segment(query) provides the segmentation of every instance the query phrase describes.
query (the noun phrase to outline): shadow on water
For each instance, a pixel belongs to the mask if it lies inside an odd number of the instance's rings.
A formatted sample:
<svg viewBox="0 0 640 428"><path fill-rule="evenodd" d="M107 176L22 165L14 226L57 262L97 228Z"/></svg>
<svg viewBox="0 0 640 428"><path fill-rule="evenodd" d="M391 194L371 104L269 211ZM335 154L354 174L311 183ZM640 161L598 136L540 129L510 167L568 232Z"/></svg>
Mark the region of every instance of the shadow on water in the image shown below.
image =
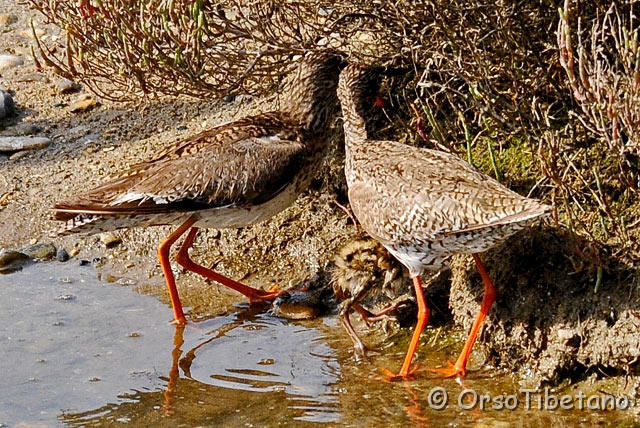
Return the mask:
<svg viewBox="0 0 640 428"><path fill-rule="evenodd" d="M132 288L98 281L93 268L52 263L31 266L15 274L0 276L0 369L3 374L3 386L0 390L0 426L13 426L20 423L53 426L179 426L270 427L367 426L408 427L469 426L477 427L560 426L623 426L634 419L629 411L540 410L534 396L531 410L526 409L525 397L509 377L489 370L471 371L463 387L494 397L513 395L518 401L515 410L498 410L468 405L474 395L466 394L464 409L458 401L464 389L454 381L438 379L422 370L414 382L389 383L381 381L380 367L398 368L406 346L401 343L374 355L372 362L357 363L351 354L351 343L333 317L302 323L288 322L243 306L233 313L179 327L167 323L173 312L154 298L136 293ZM419 361L423 367L436 367L446 358L427 344L420 352ZM448 396L448 403L440 410L436 410L439 394Z"/></svg>

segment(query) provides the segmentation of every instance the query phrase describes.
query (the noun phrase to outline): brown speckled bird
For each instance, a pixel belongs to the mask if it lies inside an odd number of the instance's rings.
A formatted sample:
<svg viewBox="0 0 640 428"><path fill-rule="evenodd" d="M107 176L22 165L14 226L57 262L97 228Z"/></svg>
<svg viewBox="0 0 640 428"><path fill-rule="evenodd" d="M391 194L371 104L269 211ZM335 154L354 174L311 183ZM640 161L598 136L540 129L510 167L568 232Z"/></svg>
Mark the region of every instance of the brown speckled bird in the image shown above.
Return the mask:
<svg viewBox="0 0 640 428"><path fill-rule="evenodd" d="M344 59L339 53L329 50L310 54L301 61L280 110L248 117L213 128L171 145L153 159L135 166L102 185L56 205L54 219L67 222L62 234L81 233L86 234L137 226L180 225L158 248L159 258L169 291L176 323L186 323L169 260L170 248L185 232L189 232L176 257L177 262L186 269L227 286L245 295L250 299L273 300L279 293L255 289L225 277L192 261L188 253L199 228L238 228L265 220L289 206L308 185L319 169L328 145L327 136L331 120L338 111L336 92L339 72L344 67Z"/></svg>
<svg viewBox="0 0 640 428"><path fill-rule="evenodd" d="M356 311L367 325L385 319L409 299L408 291L405 280L409 278L403 276L402 265L377 241L368 237L354 239L339 249L333 261L334 266L331 270L331 284L335 294L341 301L339 308L339 317L354 344L355 350L359 356L366 356L367 349L350 321L350 313L352 308ZM376 307L374 310L369 303Z"/></svg>
<svg viewBox="0 0 640 428"><path fill-rule="evenodd" d="M428 320L429 312L425 300L420 277L425 270L442 270L451 255L457 253L472 254L484 283L485 291L480 310L462 352L456 363L438 371L449 377L465 375L467 363L479 330L495 299L495 288L477 254L489 249L550 211L550 207L515 193L491 178L478 172L467 163L452 154L409 146L393 141L379 141L371 138L374 125L369 117L378 92L381 69L351 63L341 72L338 90L343 115L346 150L345 170L350 204L355 216L369 235L379 241L408 269L413 280L418 306L418 320L402 367L396 378L409 378L412 372L411 365L423 330Z"/></svg>

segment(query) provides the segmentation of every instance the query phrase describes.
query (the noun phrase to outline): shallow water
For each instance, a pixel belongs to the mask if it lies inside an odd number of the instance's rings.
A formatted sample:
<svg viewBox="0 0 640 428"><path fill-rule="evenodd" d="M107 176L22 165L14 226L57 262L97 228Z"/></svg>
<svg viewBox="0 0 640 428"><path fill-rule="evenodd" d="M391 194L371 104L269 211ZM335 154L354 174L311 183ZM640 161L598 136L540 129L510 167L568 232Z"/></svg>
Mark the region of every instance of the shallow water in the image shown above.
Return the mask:
<svg viewBox="0 0 640 428"><path fill-rule="evenodd" d="M94 268L71 263L34 264L17 273L0 276L0 370L3 384L0 390L0 426L13 426L20 423L50 426L223 426L227 427L266 426L312 427L327 426L461 426L490 427L555 425L560 426L631 426L633 409L607 411L577 410L540 410L532 393L532 410L526 410L526 396L508 377L490 370L471 371L464 385L481 395L488 393L492 398L512 396L518 400L515 410L493 410L490 403L482 410L469 404L474 397L453 380L443 380L421 371L414 382L389 383L382 380L380 367L398 368L406 344L399 344L372 356L374 362L356 362L351 352L351 344L333 316L309 322L288 322L240 304L232 313L177 328L169 323L173 311L153 296L140 294L133 288L99 281ZM420 352L420 364L427 367L439 365L447 356L426 344ZM448 394L448 406L436 411L438 394ZM551 392L557 394L577 395L577 391Z"/></svg>

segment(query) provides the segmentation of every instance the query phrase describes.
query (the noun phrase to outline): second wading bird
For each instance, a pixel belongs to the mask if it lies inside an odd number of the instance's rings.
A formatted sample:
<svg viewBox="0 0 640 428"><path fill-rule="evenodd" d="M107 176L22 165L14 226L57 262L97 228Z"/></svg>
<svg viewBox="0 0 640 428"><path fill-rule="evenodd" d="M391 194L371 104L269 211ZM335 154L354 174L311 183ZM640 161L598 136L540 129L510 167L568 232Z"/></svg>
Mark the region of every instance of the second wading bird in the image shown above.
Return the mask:
<svg viewBox="0 0 640 428"><path fill-rule="evenodd" d="M466 162L452 154L434 150L413 147L393 141L373 140L374 124L370 117L379 89L380 68L355 64L350 64L341 72L338 91L343 116L346 151L345 172L351 209L365 231L381 243L408 269L413 281L418 307L417 323L403 365L395 378L409 378L413 372L412 363L421 335L429 316L421 281L421 274L427 270L442 270L451 256L456 253L472 254L484 284L484 295L480 310L464 347L457 361L446 368L437 370L447 377L464 376L468 360L479 330L495 299L495 288L478 254L488 250L550 211L550 207L532 199L524 197L510 190L493 179L477 171Z"/></svg>
<svg viewBox="0 0 640 428"><path fill-rule="evenodd" d="M273 300L279 293L255 289L228 278L192 261L188 252L200 228L238 228L265 220L291 205L300 193L306 189L318 171L329 143L328 133L331 122L338 109L336 90L339 72L345 65L342 55L334 51L328 50L308 54L300 63L279 110L240 119L202 132L168 147L152 160L136 165L99 186L55 205L54 219L67 222L61 234L81 233L88 234L130 227L179 224L177 229L159 245L158 254L170 295L176 324L186 323L169 259L171 245L188 232L176 258L177 262L186 269L227 286L245 295L251 300Z"/></svg>

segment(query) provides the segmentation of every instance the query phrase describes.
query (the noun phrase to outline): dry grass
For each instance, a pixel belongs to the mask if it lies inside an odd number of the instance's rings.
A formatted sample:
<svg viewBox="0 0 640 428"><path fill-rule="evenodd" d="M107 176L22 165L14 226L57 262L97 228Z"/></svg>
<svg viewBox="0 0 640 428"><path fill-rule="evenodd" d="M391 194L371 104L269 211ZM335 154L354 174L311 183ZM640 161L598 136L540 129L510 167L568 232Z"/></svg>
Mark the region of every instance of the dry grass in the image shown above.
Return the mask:
<svg viewBox="0 0 640 428"><path fill-rule="evenodd" d="M552 2L527 0L463 1L422 0L393 2L365 1L326 2L317 0L272 2L243 0L204 1L62 0L30 0L33 6L68 35L63 46L39 44L41 58L60 73L83 81L102 96L123 100L146 95L179 93L208 98L245 93L260 95L271 93L289 71L292 56L330 46L348 52L357 60L408 68L412 73L388 81L391 120L387 132L411 144L429 144L456 151L483 170L524 193L553 202L557 208L554 220L578 238L569 255L598 268L607 267L607 257L614 256L630 265L639 260L638 137L640 70L637 23L632 1L569 2L559 9ZM416 129L416 113L424 123L427 142L421 142Z"/></svg>

